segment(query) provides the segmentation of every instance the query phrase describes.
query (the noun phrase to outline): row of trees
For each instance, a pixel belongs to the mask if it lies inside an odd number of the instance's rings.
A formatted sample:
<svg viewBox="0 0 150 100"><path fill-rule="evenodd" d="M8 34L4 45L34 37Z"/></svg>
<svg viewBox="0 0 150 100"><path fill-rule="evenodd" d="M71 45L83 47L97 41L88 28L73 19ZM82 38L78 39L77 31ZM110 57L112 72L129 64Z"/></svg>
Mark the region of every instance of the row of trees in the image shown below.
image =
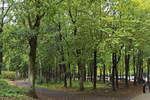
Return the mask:
<svg viewBox="0 0 150 100"><path fill-rule="evenodd" d="M18 72L23 73L23 77L28 74L22 72L30 71L28 73L31 86L31 90L32 94L35 94L35 83L36 77L44 77L48 81L54 80L57 81L64 81L64 87L68 87L67 80L69 80L69 86L72 87L72 80L77 78L79 81L80 90L84 90L84 82L90 78L93 83L93 88L96 89L97 75L102 76L103 74L103 80L105 83L105 76L111 75L112 88L115 90L119 87L119 78L125 75L125 86L128 87L129 85L128 81L129 79L128 75L134 74L134 85L141 80L143 72L144 72L149 68L145 66L145 61L149 55L149 37L150 33L149 28L149 17L150 19L149 4L150 2L148 0L142 1L144 0L1 0L0 35L0 59L1 67Z"/></svg>

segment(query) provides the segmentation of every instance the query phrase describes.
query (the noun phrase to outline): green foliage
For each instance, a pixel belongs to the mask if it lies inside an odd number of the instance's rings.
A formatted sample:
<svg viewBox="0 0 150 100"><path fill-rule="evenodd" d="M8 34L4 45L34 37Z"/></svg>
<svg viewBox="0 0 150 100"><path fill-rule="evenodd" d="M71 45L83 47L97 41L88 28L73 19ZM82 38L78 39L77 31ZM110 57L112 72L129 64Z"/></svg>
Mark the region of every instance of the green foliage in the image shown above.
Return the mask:
<svg viewBox="0 0 150 100"><path fill-rule="evenodd" d="M102 70L102 65L106 63L106 72L111 71L112 63L111 54L115 52L118 56L122 55L120 60L122 61L118 63L118 70L122 70L124 75L124 52L126 47L130 48L126 52L131 55L131 57L136 55L138 49L142 50L144 54L144 60L150 55L150 46L149 48L150 40L150 19L149 0L34 0L36 1L28 0L23 0L23 2L19 0L13 0L12 6L10 10L11 13L7 16L9 23L7 23L2 27L3 31L0 35L0 47L2 43L2 47L0 49L3 53L3 62L5 66L2 68L12 71L18 72L27 75L28 68L29 54L29 45L28 40L33 36L38 36L38 44L37 51L36 68L37 73L40 69L43 73L50 73L49 69L52 69L52 71L56 71L56 67L57 68L64 63L67 67L67 72L72 72L75 70L76 74L77 65L79 61L85 64L87 69L93 64L93 52L97 51L97 64ZM1 77L11 79L15 79L15 75L11 73L7 72ZM41 83L45 82L44 77L37 77L37 83ZM33 27L38 23L39 24L38 28ZM68 69L68 64L70 64L72 68ZM79 50L81 54L77 54L77 50ZM131 68L131 69L133 73L133 68ZM64 60L61 58L64 57ZM90 86L92 86L90 82Z"/></svg>
<svg viewBox="0 0 150 100"><path fill-rule="evenodd" d="M16 72L8 71L2 71L2 72L1 78L13 80L17 79L16 78Z"/></svg>
<svg viewBox="0 0 150 100"><path fill-rule="evenodd" d="M3 80L0 80L0 97L9 97L22 98L27 98L26 93L27 95L27 91L22 89L18 88L17 87L8 85L9 84L5 81Z"/></svg>

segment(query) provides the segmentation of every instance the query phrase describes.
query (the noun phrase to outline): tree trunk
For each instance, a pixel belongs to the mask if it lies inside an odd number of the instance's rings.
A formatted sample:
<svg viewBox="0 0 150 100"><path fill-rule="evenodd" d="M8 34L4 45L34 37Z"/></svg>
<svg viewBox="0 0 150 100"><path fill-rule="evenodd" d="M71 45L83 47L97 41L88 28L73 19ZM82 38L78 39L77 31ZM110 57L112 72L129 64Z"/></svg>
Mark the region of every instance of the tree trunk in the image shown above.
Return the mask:
<svg viewBox="0 0 150 100"><path fill-rule="evenodd" d="M72 76L70 63L68 64L69 68L69 86L71 89L72 85Z"/></svg>
<svg viewBox="0 0 150 100"><path fill-rule="evenodd" d="M93 67L92 69L93 64L91 64L90 67L90 79L92 83L93 81Z"/></svg>
<svg viewBox="0 0 150 100"><path fill-rule="evenodd" d="M129 87L128 81L129 71L129 66L130 54L129 56L128 50L129 49L125 48L125 86L128 87Z"/></svg>
<svg viewBox="0 0 150 100"><path fill-rule="evenodd" d="M150 64L150 58L148 58L147 61L147 81L149 84L149 76Z"/></svg>
<svg viewBox="0 0 150 100"><path fill-rule="evenodd" d="M59 66L58 75L59 73L58 77L59 75L59 82L63 81L62 80L62 68L60 67L62 67L60 63Z"/></svg>
<svg viewBox="0 0 150 100"><path fill-rule="evenodd" d="M117 64L114 65L116 65L115 70L116 74L115 72L116 76L115 74L116 78L116 88L119 88L118 75L118 73Z"/></svg>
<svg viewBox="0 0 150 100"><path fill-rule="evenodd" d="M116 89L115 84L115 71L116 67L115 69L116 65L116 53L113 53L112 56L112 60L113 64L112 69L112 75L111 79L112 83L112 88L115 92Z"/></svg>
<svg viewBox="0 0 150 100"><path fill-rule="evenodd" d="M55 58L55 82L59 81L58 80L58 69L57 62L57 58Z"/></svg>
<svg viewBox="0 0 150 100"><path fill-rule="evenodd" d="M2 46L0 46L0 76L2 72L3 61L3 57Z"/></svg>
<svg viewBox="0 0 150 100"><path fill-rule="evenodd" d="M97 76L97 51L94 51L94 59L93 57L94 65L94 72L93 85L93 89L96 89Z"/></svg>
<svg viewBox="0 0 150 100"><path fill-rule="evenodd" d="M105 72L106 68L106 65L104 63L103 68L103 81L105 84L105 78L106 74L105 76L106 70Z"/></svg>
<svg viewBox="0 0 150 100"><path fill-rule="evenodd" d="M67 88L67 75L66 64L63 64L64 74L64 87Z"/></svg>
<svg viewBox="0 0 150 100"><path fill-rule="evenodd" d="M3 32L3 28L5 23L4 22L5 19L9 11L9 9L5 9L6 2L4 1L6 0L2 0L1 2L0 0L1 4L1 13L0 26L0 34L4 33ZM3 59L3 50L2 52L3 46L3 41L0 41L0 76L2 73ZM9 3L8 6L9 8Z"/></svg>
<svg viewBox="0 0 150 100"><path fill-rule="evenodd" d="M135 55L133 55L133 64L134 76L134 84L135 86L137 82L136 81L136 76L137 76L136 72L135 59Z"/></svg>
<svg viewBox="0 0 150 100"><path fill-rule="evenodd" d="M63 75L64 87L67 88L67 73L66 64L62 64L61 64L63 71ZM61 62L64 63L65 59L64 54L63 46L61 46ZM60 40L62 40L62 36L60 36Z"/></svg>
<svg viewBox="0 0 150 100"><path fill-rule="evenodd" d="M86 75L87 71L86 70L86 66L84 66L84 81L86 81Z"/></svg>
<svg viewBox="0 0 150 100"><path fill-rule="evenodd" d="M137 57L138 55L137 60L137 65L136 63L137 67L137 72L138 70L137 77L138 82L140 85L142 80L143 74L142 76L143 70L142 66L143 64L143 57L142 52L143 51L139 50L138 51Z"/></svg>
<svg viewBox="0 0 150 100"><path fill-rule="evenodd" d="M29 41L30 48L29 59L29 77L30 89L30 93L33 97L37 98L35 90L35 86L36 72L36 65L35 67L36 61L36 56L37 42L37 36L34 36L30 38Z"/></svg>
<svg viewBox="0 0 150 100"><path fill-rule="evenodd" d="M2 74L2 70L3 62L3 50L2 52L3 47L3 43L4 42L0 41L0 76ZM0 34L4 33L3 32L3 28L4 24L3 21L4 19L1 20L0 29ZM4 9L3 8L3 10L4 10Z"/></svg>
<svg viewBox="0 0 150 100"><path fill-rule="evenodd" d="M84 90L84 68L83 64L81 64L80 60L78 64L79 70L79 75L80 83L79 81L80 91L82 91Z"/></svg>

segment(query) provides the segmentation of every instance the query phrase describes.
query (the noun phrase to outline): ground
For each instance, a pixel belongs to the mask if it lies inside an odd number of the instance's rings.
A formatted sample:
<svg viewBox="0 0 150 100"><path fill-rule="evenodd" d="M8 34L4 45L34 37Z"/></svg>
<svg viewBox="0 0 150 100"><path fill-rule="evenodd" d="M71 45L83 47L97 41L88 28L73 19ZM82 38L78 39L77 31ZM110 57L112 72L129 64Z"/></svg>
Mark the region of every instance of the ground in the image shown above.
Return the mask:
<svg viewBox="0 0 150 100"><path fill-rule="evenodd" d="M37 87L36 90L36 92L38 96L39 100L149 100L150 96L150 94L143 94L142 91L142 85L138 85L136 86L130 85L130 88L122 88L115 92L112 91L111 88L103 89L105 88L98 89L95 91L93 91L89 93L78 93L78 92L76 93L60 91L59 89L59 91L46 89L47 88L41 88ZM29 87L28 82L24 81L11 81L10 84L12 84L22 88L28 89Z"/></svg>

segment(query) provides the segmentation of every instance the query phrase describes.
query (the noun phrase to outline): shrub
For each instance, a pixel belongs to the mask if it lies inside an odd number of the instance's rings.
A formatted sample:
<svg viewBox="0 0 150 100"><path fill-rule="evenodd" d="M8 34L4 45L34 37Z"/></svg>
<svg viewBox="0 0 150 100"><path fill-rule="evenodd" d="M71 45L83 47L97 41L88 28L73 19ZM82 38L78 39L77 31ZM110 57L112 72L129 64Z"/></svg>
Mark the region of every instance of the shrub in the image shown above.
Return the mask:
<svg viewBox="0 0 150 100"><path fill-rule="evenodd" d="M25 90L23 90L14 86L9 85L5 80L0 80L0 97L11 97L22 98L26 97L27 91Z"/></svg>
<svg viewBox="0 0 150 100"><path fill-rule="evenodd" d="M16 72L8 71L2 71L2 72L1 78L13 80L17 79L16 78Z"/></svg>

